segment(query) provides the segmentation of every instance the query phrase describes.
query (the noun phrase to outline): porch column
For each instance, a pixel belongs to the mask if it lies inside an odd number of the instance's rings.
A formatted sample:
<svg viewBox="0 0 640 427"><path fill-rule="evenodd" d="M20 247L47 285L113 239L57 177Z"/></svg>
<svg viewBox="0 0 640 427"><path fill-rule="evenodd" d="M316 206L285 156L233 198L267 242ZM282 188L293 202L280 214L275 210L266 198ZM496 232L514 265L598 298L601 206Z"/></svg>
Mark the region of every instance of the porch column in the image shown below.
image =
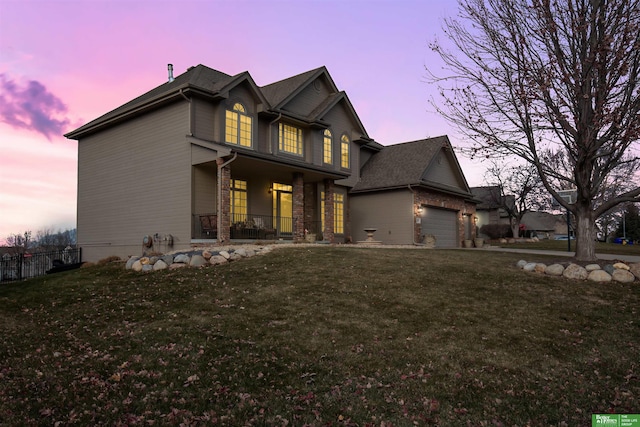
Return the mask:
<svg viewBox="0 0 640 427"><path fill-rule="evenodd" d="M334 243L334 181L329 179L324 179L324 219L323 240Z"/></svg>
<svg viewBox="0 0 640 427"><path fill-rule="evenodd" d="M231 170L229 165L222 166L225 162L225 158L217 158L216 160L218 167L218 180L217 227L217 240L220 242L226 242L230 240L230 188Z"/></svg>
<svg viewBox="0 0 640 427"><path fill-rule="evenodd" d="M293 173L293 180L292 208L293 218L293 238L294 242L299 242L304 240L304 182L302 173Z"/></svg>

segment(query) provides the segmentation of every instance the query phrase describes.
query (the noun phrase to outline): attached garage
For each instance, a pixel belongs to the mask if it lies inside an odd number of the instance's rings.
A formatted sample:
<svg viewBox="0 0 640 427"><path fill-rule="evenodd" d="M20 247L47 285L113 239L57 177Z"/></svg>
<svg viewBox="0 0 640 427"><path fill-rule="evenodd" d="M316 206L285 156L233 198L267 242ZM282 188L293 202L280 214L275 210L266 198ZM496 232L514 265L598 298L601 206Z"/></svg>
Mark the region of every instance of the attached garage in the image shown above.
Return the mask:
<svg viewBox="0 0 640 427"><path fill-rule="evenodd" d="M436 236L436 247L445 248L458 247L458 236L457 211L434 208L424 208L421 219L422 231L424 235L430 234Z"/></svg>

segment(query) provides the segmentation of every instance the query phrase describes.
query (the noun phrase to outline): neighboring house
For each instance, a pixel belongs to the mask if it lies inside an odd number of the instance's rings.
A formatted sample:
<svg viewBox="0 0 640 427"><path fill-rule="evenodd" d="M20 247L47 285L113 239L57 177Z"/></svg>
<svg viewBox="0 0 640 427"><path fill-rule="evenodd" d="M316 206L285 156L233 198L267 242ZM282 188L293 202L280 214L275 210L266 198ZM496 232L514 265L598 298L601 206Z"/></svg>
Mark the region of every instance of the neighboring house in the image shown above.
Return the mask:
<svg viewBox="0 0 640 427"><path fill-rule="evenodd" d="M509 206L513 207L514 200L514 196L507 196L503 197L499 186L483 186L479 187L471 187L471 191L474 196L479 202L476 207L478 221L477 222L478 227L489 224L510 224L510 218L505 206Z"/></svg>
<svg viewBox="0 0 640 427"><path fill-rule="evenodd" d="M374 182L377 174L368 163L403 148L384 147L369 137L345 92L339 90L324 66L260 88L247 71L232 76L199 64L173 79L171 65L169 81L64 136L78 140L78 185L77 240L86 260L93 261L112 255L125 256L148 251L189 248L194 243L286 239L300 241L310 237L336 243L360 240L361 228L370 224L358 211L354 223L350 219L351 190L360 183L359 199L366 199L364 183ZM416 204L448 209L447 224L459 234L463 214L474 215L468 188L446 137L441 137L438 147L428 142L405 144L412 147L427 146L434 152L410 151L394 165L420 163L425 176L415 176L403 185L409 195L416 194ZM414 227L414 237L408 233L401 242L410 244L428 229L431 220L423 214L421 227ZM411 207L404 205L386 212L392 217ZM385 197L383 187L393 190L386 182L378 185L380 197ZM450 241L447 245L458 246L459 237Z"/></svg>
<svg viewBox="0 0 640 427"><path fill-rule="evenodd" d="M524 226L526 234L543 239L547 238L552 239L557 235L561 235L568 236L566 216L561 214L557 215L545 212L526 212L523 216L521 222Z"/></svg>
<svg viewBox="0 0 640 427"><path fill-rule="evenodd" d="M475 231L475 201L447 137L440 137L387 146L370 158L364 165L360 174L360 179L350 192L350 209L354 240L362 240L366 237L365 228L376 228L375 239L386 244L403 244L422 243L425 235L436 236L436 247L459 247L462 240L471 238Z"/></svg>

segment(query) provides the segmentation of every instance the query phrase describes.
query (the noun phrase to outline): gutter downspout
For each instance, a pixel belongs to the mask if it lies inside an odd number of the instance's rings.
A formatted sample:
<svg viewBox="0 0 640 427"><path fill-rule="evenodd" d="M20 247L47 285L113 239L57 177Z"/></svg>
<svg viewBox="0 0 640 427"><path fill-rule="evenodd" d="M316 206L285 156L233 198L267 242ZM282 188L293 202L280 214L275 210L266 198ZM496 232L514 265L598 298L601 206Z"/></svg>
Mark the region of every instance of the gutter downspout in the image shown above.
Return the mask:
<svg viewBox="0 0 640 427"><path fill-rule="evenodd" d="M220 231L223 228L221 211L222 207L222 191L221 182L222 184L221 175L222 168L223 168L231 163L236 160L237 156L237 152L233 152L233 157L222 164L218 165L217 176L217 213L218 211L217 220L217 225L218 235L217 239L220 243Z"/></svg>
<svg viewBox="0 0 640 427"><path fill-rule="evenodd" d="M189 125L188 134L189 136L193 136L192 127L193 129L192 116L192 108L191 99L186 96L183 91L182 87L179 91L180 95L190 104L189 107L188 121Z"/></svg>
<svg viewBox="0 0 640 427"><path fill-rule="evenodd" d="M412 229L411 227L412 235L412 241L413 245L418 246L422 246L426 245L424 243L416 242L415 239L415 218L413 212L412 214ZM411 187L411 184L408 184L408 188L412 193L413 197L412 198L412 209L415 209L415 194L416 194L415 190Z"/></svg>

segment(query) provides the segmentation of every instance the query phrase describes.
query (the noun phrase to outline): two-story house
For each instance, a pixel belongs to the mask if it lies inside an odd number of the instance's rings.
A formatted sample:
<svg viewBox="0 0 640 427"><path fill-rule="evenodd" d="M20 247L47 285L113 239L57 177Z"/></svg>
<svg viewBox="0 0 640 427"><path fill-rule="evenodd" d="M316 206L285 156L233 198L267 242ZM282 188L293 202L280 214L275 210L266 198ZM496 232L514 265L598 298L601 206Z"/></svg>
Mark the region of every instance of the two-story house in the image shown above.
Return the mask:
<svg viewBox="0 0 640 427"><path fill-rule="evenodd" d="M187 248L196 243L254 240L291 239L299 242L311 235L328 242L347 242L352 238L348 192L360 181L360 172L367 162L386 148L369 137L345 92L339 90L324 66L260 88L247 71L231 76L199 64L174 78L170 67L169 81L64 136L78 140L78 243L86 260L95 260L112 255L124 256L139 253L146 248L161 250Z"/></svg>

